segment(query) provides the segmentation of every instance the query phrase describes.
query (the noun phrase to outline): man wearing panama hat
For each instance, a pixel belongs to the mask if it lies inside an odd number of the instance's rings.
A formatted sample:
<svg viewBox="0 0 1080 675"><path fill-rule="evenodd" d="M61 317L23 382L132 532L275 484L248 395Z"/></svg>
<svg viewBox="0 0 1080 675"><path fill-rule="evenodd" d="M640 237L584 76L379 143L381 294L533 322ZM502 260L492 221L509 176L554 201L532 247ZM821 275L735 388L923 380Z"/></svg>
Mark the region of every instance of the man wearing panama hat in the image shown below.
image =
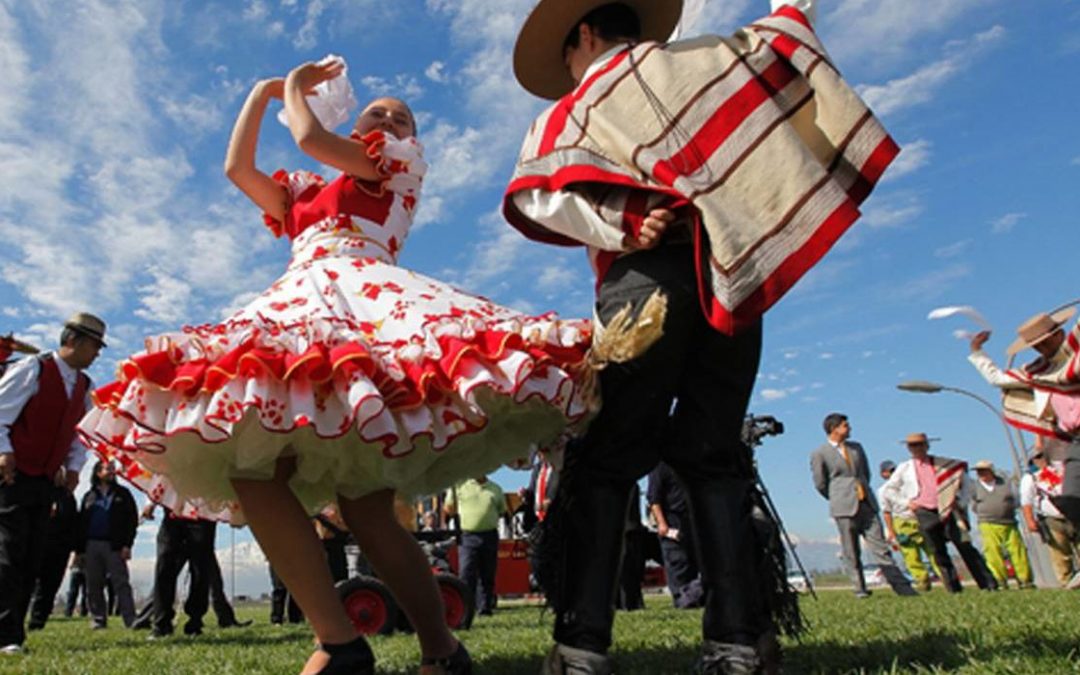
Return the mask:
<svg viewBox="0 0 1080 675"><path fill-rule="evenodd" d="M105 323L91 314L77 313L65 322L57 351L15 361L0 379L0 654L20 654L25 640L24 622L31 593L30 574L40 566L50 510L53 484L63 484L72 492L77 484L79 472L86 460L86 449L76 436L76 425L89 406L90 379L82 372L93 363L104 345Z"/></svg>
<svg viewBox="0 0 1080 675"><path fill-rule="evenodd" d="M514 73L524 89L555 102L530 128L504 200L503 216L527 237L551 244L586 247L597 278L597 336L593 345L629 344L625 358L609 359L599 375L604 405L584 436L569 447L560 492L540 530L540 540L566 543L546 557L551 567L538 573L556 610L555 645L544 672L607 673L623 516L631 485L662 459L679 474L690 502L706 594L703 673L750 673L762 666L757 644L774 629L770 618L798 611L766 594L762 575L772 567L762 556L750 515L754 468L739 435L761 356L761 315L797 281L857 218L859 205L897 152L896 145L831 65L804 11L786 5L727 40L712 35L664 45L681 17L682 0L540 0L522 27L514 50ZM623 333L625 313L638 312L638 326L660 322L663 333L648 347Z"/></svg>

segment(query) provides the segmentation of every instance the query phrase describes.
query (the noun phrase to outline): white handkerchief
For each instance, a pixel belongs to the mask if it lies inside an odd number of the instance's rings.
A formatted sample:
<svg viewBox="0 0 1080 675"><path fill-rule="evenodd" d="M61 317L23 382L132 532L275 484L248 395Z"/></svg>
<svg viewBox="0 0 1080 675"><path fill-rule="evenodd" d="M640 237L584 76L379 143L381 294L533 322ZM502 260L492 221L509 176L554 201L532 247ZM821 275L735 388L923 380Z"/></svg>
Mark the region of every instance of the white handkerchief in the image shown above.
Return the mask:
<svg viewBox="0 0 1080 675"><path fill-rule="evenodd" d="M935 320L960 316L966 317L975 323L982 330L990 331L992 328L988 321L976 310L970 306L947 306L934 309L929 313L927 318L931 320ZM966 340L974 336L972 331L962 330L956 330L952 333L957 339Z"/></svg>
<svg viewBox="0 0 1080 675"><path fill-rule="evenodd" d="M320 83L315 88L317 95L305 97L313 113L325 129L333 130L350 119L358 106L353 89L348 79L348 69L343 57L334 54L330 54L318 62L321 65L337 60L345 66L340 75L332 80ZM277 115L279 122L288 127L288 117L286 111L283 107Z"/></svg>

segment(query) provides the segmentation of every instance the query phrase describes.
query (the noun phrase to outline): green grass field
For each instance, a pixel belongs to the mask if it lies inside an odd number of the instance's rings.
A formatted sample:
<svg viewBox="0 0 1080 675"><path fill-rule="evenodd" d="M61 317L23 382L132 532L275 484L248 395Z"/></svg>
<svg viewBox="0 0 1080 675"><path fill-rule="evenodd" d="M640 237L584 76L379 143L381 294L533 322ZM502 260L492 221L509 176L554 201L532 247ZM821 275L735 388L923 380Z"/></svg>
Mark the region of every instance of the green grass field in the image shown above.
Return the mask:
<svg viewBox="0 0 1080 675"><path fill-rule="evenodd" d="M957 597L938 591L916 598L899 598L881 590L863 602L842 591L822 592L817 602L807 598L803 604L812 628L800 643L786 642L785 673L1029 673L1042 675L1080 672L1080 594L1060 591L1014 591L991 594L969 590ZM268 625L265 605L240 608L239 616L257 620L252 627L225 631L211 628L199 638L174 637L162 642L146 642L146 633L126 631L116 622L108 630L91 633L85 620L57 619L29 638L29 655L0 658L0 673L86 673L155 675L229 673L248 675L297 673L313 646L307 627L277 627ZM692 672L699 636L700 611L673 611L665 597L652 597L646 611L619 614L616 624L615 662L620 675ZM551 617L534 606L519 605L499 609L494 617L479 617L475 627L461 634L477 664L477 673L536 674L549 641ZM420 658L415 639L407 634L372 639L381 673L413 673Z"/></svg>

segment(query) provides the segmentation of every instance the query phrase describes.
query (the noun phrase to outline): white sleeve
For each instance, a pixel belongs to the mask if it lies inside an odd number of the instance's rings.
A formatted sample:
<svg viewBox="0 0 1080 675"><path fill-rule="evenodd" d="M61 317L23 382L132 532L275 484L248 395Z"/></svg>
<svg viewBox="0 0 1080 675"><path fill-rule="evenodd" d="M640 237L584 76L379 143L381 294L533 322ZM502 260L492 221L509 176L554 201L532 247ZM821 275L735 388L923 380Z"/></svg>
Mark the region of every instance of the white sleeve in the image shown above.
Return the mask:
<svg viewBox="0 0 1080 675"><path fill-rule="evenodd" d="M799 10L805 15L812 25L816 23L816 0L771 0L771 10L774 12L782 6L792 6Z"/></svg>
<svg viewBox="0 0 1080 675"><path fill-rule="evenodd" d="M1030 388L1028 385L1004 374L986 353L980 350L969 354L968 359L975 367L987 382L993 386L1005 389L1010 388Z"/></svg>
<svg viewBox="0 0 1080 675"><path fill-rule="evenodd" d="M40 365L38 358L28 357L17 361L11 365L0 380L0 454L9 454L14 452L10 439L10 427L15 423L29 399L37 392Z"/></svg>
<svg viewBox="0 0 1080 675"><path fill-rule="evenodd" d="M1025 474L1021 479L1019 489L1020 493L1019 496L1021 506L1035 506L1036 502L1036 492L1034 478L1029 474Z"/></svg>
<svg viewBox="0 0 1080 675"><path fill-rule="evenodd" d="M625 250L623 244L623 233L620 226L607 222L586 198L575 192L563 190L553 192L537 189L518 191L513 197L515 207L525 216L545 228L602 250L621 252Z"/></svg>

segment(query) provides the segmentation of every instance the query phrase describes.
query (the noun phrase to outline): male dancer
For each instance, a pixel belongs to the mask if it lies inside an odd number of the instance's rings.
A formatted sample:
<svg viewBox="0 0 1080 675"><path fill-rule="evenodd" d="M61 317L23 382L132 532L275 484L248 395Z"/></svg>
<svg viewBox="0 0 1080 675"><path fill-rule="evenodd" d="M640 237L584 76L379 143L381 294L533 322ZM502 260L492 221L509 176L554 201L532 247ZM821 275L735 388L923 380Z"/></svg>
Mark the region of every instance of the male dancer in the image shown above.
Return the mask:
<svg viewBox="0 0 1080 675"><path fill-rule="evenodd" d="M750 673L759 668L758 640L772 629L760 578L760 551L750 514L753 470L740 434L761 354L761 313L778 299L858 217L857 206L895 154L896 147L827 60L804 14L788 7L728 41L713 37L662 46L680 17L681 0L541 0L522 28L515 49L515 74L526 90L558 102L533 123L504 203L504 216L528 237L559 245L587 245L598 277L597 328L594 356L615 352L599 375L604 405L583 438L568 449L563 484L541 529L543 542L557 541L546 590L556 610L555 645L546 663L546 672L606 673L623 523L630 486L662 459L675 469L687 489L705 589L703 673ZM639 312L638 329L662 321L663 334L648 348L636 344L635 330L615 330L625 306Z"/></svg>

